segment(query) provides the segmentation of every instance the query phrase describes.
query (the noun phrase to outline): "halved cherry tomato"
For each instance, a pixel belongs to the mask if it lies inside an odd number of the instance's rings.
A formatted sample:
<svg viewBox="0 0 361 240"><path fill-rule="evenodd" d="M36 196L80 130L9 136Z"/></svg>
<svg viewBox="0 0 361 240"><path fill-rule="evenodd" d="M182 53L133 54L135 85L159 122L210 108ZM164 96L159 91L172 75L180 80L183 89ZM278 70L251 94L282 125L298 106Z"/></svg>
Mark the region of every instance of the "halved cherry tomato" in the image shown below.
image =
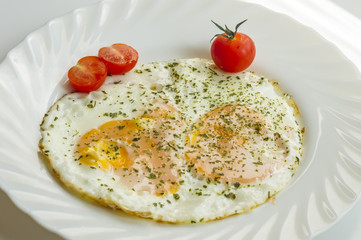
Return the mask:
<svg viewBox="0 0 361 240"><path fill-rule="evenodd" d="M235 31L231 31L226 25L225 29L220 26L216 23L212 21L216 26L225 32L221 34L217 34L213 37L215 38L211 46L211 55L214 62L218 67L225 71L230 72L239 72L244 70L250 66L253 61L255 57L256 50L255 45L253 41L250 37L245 34L237 32L239 26L247 20L245 20L236 25Z"/></svg>
<svg viewBox="0 0 361 240"><path fill-rule="evenodd" d="M107 74L107 67L105 63L99 58L95 56L88 56L80 59L75 66L72 67L68 72L68 77L70 82L78 91L83 92L89 92L93 91L97 89L102 85L106 78Z"/></svg>
<svg viewBox="0 0 361 240"><path fill-rule="evenodd" d="M104 47L100 49L98 55L106 64L108 68L108 73L111 74L120 74L125 73L131 70L136 64L138 60L138 53L135 49L130 46L123 44L117 43L119 44L113 44L112 46L108 47Z"/></svg>

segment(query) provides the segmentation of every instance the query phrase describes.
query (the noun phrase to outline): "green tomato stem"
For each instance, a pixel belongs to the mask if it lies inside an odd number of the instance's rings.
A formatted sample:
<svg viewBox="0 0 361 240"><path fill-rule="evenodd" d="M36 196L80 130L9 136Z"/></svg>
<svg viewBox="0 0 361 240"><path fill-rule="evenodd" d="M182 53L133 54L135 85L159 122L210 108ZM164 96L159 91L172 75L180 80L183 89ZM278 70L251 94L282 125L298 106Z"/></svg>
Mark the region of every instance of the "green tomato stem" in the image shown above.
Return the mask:
<svg viewBox="0 0 361 240"><path fill-rule="evenodd" d="M225 24L225 28L224 28L212 20L210 21L213 23L221 30L225 33L226 33L226 35L222 34L215 34L211 40L210 41L217 37L224 37L230 40L233 40L236 35L238 29L240 25L241 25L248 20L246 19L236 25L235 30L235 31L230 30Z"/></svg>

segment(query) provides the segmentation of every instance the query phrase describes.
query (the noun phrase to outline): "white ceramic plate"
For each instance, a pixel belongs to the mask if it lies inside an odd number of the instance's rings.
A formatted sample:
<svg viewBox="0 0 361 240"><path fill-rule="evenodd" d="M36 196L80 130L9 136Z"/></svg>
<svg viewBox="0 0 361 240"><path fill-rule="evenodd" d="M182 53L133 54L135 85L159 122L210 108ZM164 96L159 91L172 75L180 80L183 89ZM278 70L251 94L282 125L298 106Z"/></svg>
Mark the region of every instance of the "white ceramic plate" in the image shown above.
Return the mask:
<svg viewBox="0 0 361 240"><path fill-rule="evenodd" d="M335 223L340 215L351 208L361 190L361 74L335 47L312 30L285 16L273 12L258 5L236 1L198 0L115 0L108 1L75 11L50 23L27 37L20 45L10 52L0 68L0 185L17 205L46 227L67 238L76 239L230 239L302 239L311 237ZM177 58L204 57L209 58L210 39L218 31L210 20L232 27L245 18L249 21L239 29L254 38L257 48L257 55L251 70L278 80L283 88L294 97L304 117L306 128L306 151L300 168L290 186L278 195L275 204L267 203L249 213L201 225L173 225L157 223L100 207L75 196L68 191L56 180L38 155L39 125L45 112L54 101L71 89L66 80L67 70L82 56L96 54L99 47L118 42L124 42L136 48L140 54L140 63Z"/></svg>

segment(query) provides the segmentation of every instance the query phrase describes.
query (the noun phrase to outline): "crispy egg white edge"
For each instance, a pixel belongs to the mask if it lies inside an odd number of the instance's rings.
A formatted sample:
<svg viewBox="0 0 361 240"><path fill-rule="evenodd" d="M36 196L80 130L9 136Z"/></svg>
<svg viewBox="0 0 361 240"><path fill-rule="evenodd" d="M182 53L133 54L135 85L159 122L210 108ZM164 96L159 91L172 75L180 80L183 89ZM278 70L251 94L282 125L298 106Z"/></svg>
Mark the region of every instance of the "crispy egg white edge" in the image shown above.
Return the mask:
<svg viewBox="0 0 361 240"><path fill-rule="evenodd" d="M45 117L41 125L42 139L40 145L41 151L49 161L51 166L64 184L103 204L142 216L169 222L186 222L218 219L229 215L246 212L260 204L264 203L267 199L283 189L291 179L297 166L294 159L302 156L302 136L295 137L287 131L282 131L282 125L275 128L284 139L293 139L289 142L291 151L285 167L277 170L270 176L249 186L243 185L237 189L232 186L228 191L225 185L211 183L211 187L203 188L207 183L203 180L196 179L188 171L184 176L185 182L176 193L181 197L176 201L171 194L161 197L152 195L146 192L138 193L126 188L119 183L119 176L96 169L80 166L72 160L68 160L64 153L71 155L72 137L81 136L89 130L111 120L124 119L122 116L112 119L108 117L97 117L104 112L117 112L119 105L108 105L117 98L124 102L122 111L127 114L127 119L134 118L141 114L140 107L155 99L160 95L166 98L184 114L189 126L211 109L211 104L214 104L213 109L220 105L234 104L245 99L258 92L262 92L263 96L279 101L278 111L286 111L284 126L292 126L300 134L302 127L298 111L289 104L291 98L283 93L280 88L275 88L273 83L264 77L259 85L260 77L248 72L237 74L226 74L216 69L210 60L200 59L185 59L180 60L156 63L142 65L129 73L124 75L111 77L100 89L89 94L75 93L68 94L53 105ZM224 85L231 88L231 94L245 88L245 84L252 84L250 92L243 92L241 96L233 95L227 98L226 94L218 87ZM81 124L83 116L94 121L90 129ZM229 199L221 195L223 191L235 193L236 200ZM268 108L267 104L257 104L253 101L246 103L261 109ZM208 102L199 101L210 96L218 96L215 101ZM61 135L57 142L49 141L49 135ZM175 96L181 94L186 98L176 104ZM196 188L202 189L202 196L197 196ZM240 81L237 76L248 79L248 81ZM204 93L204 86L208 82L208 90ZM213 82L218 84L209 84L210 78L214 78ZM126 97L130 89L133 97ZM68 126L69 132L63 131L64 126ZM199 94L199 99L193 98L194 94ZM164 68L176 62L176 66ZM98 187L101 183L109 187ZM284 170L291 166L294 170ZM113 188L114 192L109 192L108 188ZM81 120L78 125L75 119ZM135 97L143 93L141 98ZM96 113L100 108L102 113ZM156 208L152 203L158 203ZM193 190L189 192L189 185ZM179 92L174 91L175 86ZM220 80L225 80L219 85ZM67 169L64 173L63 168Z"/></svg>

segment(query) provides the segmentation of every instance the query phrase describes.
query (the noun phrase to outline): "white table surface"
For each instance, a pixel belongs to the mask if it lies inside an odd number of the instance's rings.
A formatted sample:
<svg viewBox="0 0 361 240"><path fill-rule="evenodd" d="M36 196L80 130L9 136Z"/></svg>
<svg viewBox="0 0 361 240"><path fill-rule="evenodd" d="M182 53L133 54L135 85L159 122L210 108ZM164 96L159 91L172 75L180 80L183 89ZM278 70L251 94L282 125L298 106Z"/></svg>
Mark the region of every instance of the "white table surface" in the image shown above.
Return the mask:
<svg viewBox="0 0 361 240"><path fill-rule="evenodd" d="M52 19L63 15L79 7L85 6L100 1L98 0L4 0L0 0L0 62L4 59L8 51L15 47L30 33L34 31ZM49 231L36 222L29 216L18 209L4 192L0 188L0 240L40 239L53 240L59 240L63 238ZM360 197L354 207L329 229L313 238L315 240L357 240L361 239L361 201ZM354 15L361 19L361 1L349 0L330 0L334 3L342 7Z"/></svg>

